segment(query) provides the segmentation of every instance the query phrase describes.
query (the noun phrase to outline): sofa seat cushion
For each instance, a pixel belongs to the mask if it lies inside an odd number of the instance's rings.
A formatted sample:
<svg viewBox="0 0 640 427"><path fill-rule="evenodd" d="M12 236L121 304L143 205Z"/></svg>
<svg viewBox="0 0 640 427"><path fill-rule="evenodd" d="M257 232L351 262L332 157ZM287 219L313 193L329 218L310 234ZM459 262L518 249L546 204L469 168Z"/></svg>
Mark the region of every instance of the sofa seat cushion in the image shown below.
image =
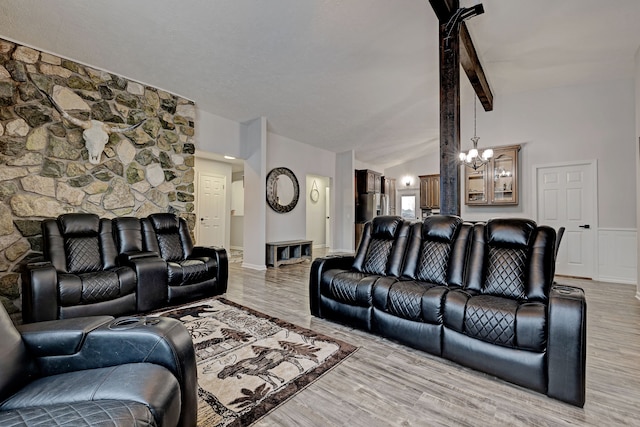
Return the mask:
<svg viewBox="0 0 640 427"><path fill-rule="evenodd" d="M501 346L533 351L542 352L546 349L547 310L545 304L538 302L523 302L518 300L491 295L474 295L462 290L451 290L446 296L446 301L444 309L444 322L445 326L470 337Z"/></svg>
<svg viewBox="0 0 640 427"><path fill-rule="evenodd" d="M88 401L119 400L138 402L148 407L159 425L176 425L179 419L181 407L181 393L178 381L170 371L158 365L147 363L131 363L109 367L69 372L36 379L5 400L0 406L0 411L25 409L32 407L71 404Z"/></svg>
<svg viewBox="0 0 640 427"><path fill-rule="evenodd" d="M406 280L392 282L386 281L382 281L376 284L374 291L373 303L375 308L401 318L414 321L438 324L442 324L443 308L443 304L444 296L448 290L446 287L427 282Z"/></svg>
<svg viewBox="0 0 640 427"><path fill-rule="evenodd" d="M136 275L133 269L126 267L119 267L108 270L98 271L76 274L58 274L59 297L61 306L73 306L81 304L90 304L107 301L136 292Z"/></svg>
<svg viewBox="0 0 640 427"><path fill-rule="evenodd" d="M208 257L200 257L171 262L167 262L168 286L178 286L187 285L204 281L215 277L216 269L217 265L215 259Z"/></svg>
<svg viewBox="0 0 640 427"><path fill-rule="evenodd" d="M370 307L372 302L372 294L373 286L381 276L354 271L334 270L330 270L323 276L321 286L321 295L344 304L362 307Z"/></svg>
<svg viewBox="0 0 640 427"><path fill-rule="evenodd" d="M149 409L146 405L137 402L114 400L103 400L99 401L89 401L21 408L5 411L0 411L0 425L6 427L32 427L36 426L47 427L69 426L80 427L153 427L157 425Z"/></svg>

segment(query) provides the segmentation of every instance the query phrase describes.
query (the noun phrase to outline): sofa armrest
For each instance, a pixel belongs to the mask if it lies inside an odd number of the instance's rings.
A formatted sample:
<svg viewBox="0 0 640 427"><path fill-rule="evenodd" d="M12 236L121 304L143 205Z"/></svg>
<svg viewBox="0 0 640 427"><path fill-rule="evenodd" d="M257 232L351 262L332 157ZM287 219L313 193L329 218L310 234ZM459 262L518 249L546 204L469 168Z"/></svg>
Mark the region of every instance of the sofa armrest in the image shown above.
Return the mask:
<svg viewBox="0 0 640 427"><path fill-rule="evenodd" d="M195 353L191 337L185 326L179 320L163 317L123 317L103 322L98 326L84 333L84 338L76 352L66 355L40 355L36 360L42 374L48 376L66 372L143 362L156 364L164 367L171 371L180 383L182 394L182 412L181 419L183 425L195 425L197 410L197 386ZM75 339L71 338L73 333L67 325L58 326L56 322L49 322L54 335L58 329L69 329L67 342L71 345L75 345ZM92 318L78 318L78 322L85 321L91 323ZM104 315L92 321L99 324L104 319ZM35 335L44 334L44 330L39 330ZM83 332L76 331L76 335Z"/></svg>
<svg viewBox="0 0 640 427"><path fill-rule="evenodd" d="M227 289L228 277L228 257L225 248L215 247L194 246L193 249L192 256L197 257L211 257L215 259L218 267L217 266L216 279L220 294L225 293Z"/></svg>
<svg viewBox="0 0 640 427"><path fill-rule="evenodd" d="M22 315L24 323L38 322L43 321L58 319L58 304L57 285L58 277L57 272L53 265L49 262L37 262L27 264L22 274Z"/></svg>
<svg viewBox="0 0 640 427"><path fill-rule="evenodd" d="M130 252L125 252L118 254L118 265L125 265L130 262L134 260L142 258L159 257L158 253L154 251L128 251Z"/></svg>
<svg viewBox="0 0 640 427"><path fill-rule="evenodd" d="M310 309L312 315L319 317L320 315L319 307L320 295L320 287L322 276L326 271L334 269L349 270L353 264L355 257L354 255L330 255L325 257L316 258L312 263L310 271L309 288Z"/></svg>
<svg viewBox="0 0 640 427"><path fill-rule="evenodd" d="M36 357L55 356L67 356L77 353L80 349L87 335L92 331L99 327L109 323L115 319L110 316L93 316L47 321L18 325L17 328L21 335L23 341L30 353Z"/></svg>
<svg viewBox="0 0 640 427"><path fill-rule="evenodd" d="M130 252L121 254L120 253L119 260L120 265L128 266L134 270L136 274L136 311L141 313L150 311L166 305L168 298L168 282L167 263L154 252Z"/></svg>
<svg viewBox="0 0 640 427"><path fill-rule="evenodd" d="M548 396L555 398L580 407L584 406L585 398L586 339L586 302L583 289L561 285L556 285L551 288L549 299L548 340L547 354L548 362Z"/></svg>

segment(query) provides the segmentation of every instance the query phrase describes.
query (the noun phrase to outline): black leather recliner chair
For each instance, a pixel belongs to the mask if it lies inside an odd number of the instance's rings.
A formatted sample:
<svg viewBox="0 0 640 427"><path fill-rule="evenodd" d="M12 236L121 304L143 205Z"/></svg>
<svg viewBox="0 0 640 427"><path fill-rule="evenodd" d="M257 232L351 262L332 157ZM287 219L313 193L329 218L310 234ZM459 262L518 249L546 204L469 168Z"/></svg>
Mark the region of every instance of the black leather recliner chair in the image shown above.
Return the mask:
<svg viewBox="0 0 640 427"><path fill-rule="evenodd" d="M112 232L112 222L108 219L100 219L96 214L80 213L63 214L56 219L47 219L42 222L44 257L44 262L28 264L22 277L23 319L25 323L40 321L92 315L111 315L116 316L146 311L151 308L145 294L154 293L153 289L166 287L164 264L161 260L153 258L132 259L120 264Z"/></svg>
<svg viewBox="0 0 640 427"><path fill-rule="evenodd" d="M467 245L472 225L464 222L457 216L437 216L429 216L421 223L416 223L412 225L400 281L378 282L373 291L373 320L372 329L384 336L436 355L441 355L442 317L444 298L450 287L464 286L464 263L467 253Z"/></svg>
<svg viewBox="0 0 640 427"><path fill-rule="evenodd" d="M334 320L368 330L371 328L372 312L372 298L374 286L389 285L396 281L401 271L403 258L410 229L409 223L396 216L380 216L365 224L359 247L355 257L343 257L340 265L328 266L326 271L319 279L319 286L314 290L320 294L312 298L312 314Z"/></svg>
<svg viewBox="0 0 640 427"><path fill-rule="evenodd" d="M129 427L134 426L195 426L197 417L197 387L195 354L189 333L179 320L159 317L115 319L109 316L82 317L14 326L4 308L0 307L0 423L3 427L14 426L53 426L57 425Z"/></svg>
<svg viewBox="0 0 640 427"><path fill-rule="evenodd" d="M157 213L141 219L142 229L143 251L157 253L167 263L167 302L172 303L225 293L227 288L228 268L227 254L225 250L221 248L198 246L194 246L186 221L182 218L170 213Z"/></svg>

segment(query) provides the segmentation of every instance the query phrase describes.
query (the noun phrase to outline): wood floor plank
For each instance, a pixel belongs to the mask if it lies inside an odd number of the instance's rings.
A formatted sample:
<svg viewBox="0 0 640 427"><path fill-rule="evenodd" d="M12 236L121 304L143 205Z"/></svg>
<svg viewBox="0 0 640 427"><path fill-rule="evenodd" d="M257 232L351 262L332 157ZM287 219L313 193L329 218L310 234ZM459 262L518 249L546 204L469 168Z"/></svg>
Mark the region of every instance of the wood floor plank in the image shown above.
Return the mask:
<svg viewBox="0 0 640 427"><path fill-rule="evenodd" d="M302 427L331 426L368 427L399 426L627 426L640 425L640 302L635 297L635 286L558 277L558 283L579 286L585 290L587 302L587 384L585 408L577 408L443 359L404 346L368 333L311 316L309 311L308 284L310 261L261 271L242 268L240 263L230 264L227 299L265 313L350 343L359 347L353 355L255 424L260 427L283 426Z"/></svg>

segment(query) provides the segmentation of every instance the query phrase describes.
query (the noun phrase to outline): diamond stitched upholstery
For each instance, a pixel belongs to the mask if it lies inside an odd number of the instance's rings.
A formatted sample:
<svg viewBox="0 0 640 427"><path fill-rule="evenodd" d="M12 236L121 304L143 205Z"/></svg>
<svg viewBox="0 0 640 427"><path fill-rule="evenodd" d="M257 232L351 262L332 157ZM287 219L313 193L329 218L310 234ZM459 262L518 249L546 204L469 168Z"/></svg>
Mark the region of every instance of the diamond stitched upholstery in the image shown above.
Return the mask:
<svg viewBox="0 0 640 427"><path fill-rule="evenodd" d="M372 239L367 251L367 253L363 267L363 272L373 274L385 275L389 256L392 248L393 240Z"/></svg>
<svg viewBox="0 0 640 427"><path fill-rule="evenodd" d="M525 298L525 275L526 249L504 248L491 247L489 250L487 272L483 293L493 295L519 299Z"/></svg>
<svg viewBox="0 0 640 427"><path fill-rule="evenodd" d="M101 271L97 272L87 273L79 275L82 283L82 303L88 304L115 299L120 296L120 285L117 273L113 271Z"/></svg>
<svg viewBox="0 0 640 427"><path fill-rule="evenodd" d="M161 234L157 234L157 239L160 251L160 256L168 261L178 261L184 259L180 237L176 229L175 233Z"/></svg>
<svg viewBox="0 0 640 427"><path fill-rule="evenodd" d="M416 321L422 321L422 309L421 304L422 300L422 296L428 287L412 281L403 281L394 283L389 291L388 299L389 307L389 312L395 316Z"/></svg>
<svg viewBox="0 0 640 427"><path fill-rule="evenodd" d="M4 427L16 427L31 426L54 427L70 426L77 427L101 427L129 427L134 425L138 427L156 426L154 418L146 405L137 402L113 400L99 400L45 406L23 408L0 412L0 424Z"/></svg>
<svg viewBox="0 0 640 427"><path fill-rule="evenodd" d="M467 305L466 314L464 323L466 335L492 343L511 347L515 346L515 319L518 303L514 300L487 295L482 295L469 299Z"/></svg>
<svg viewBox="0 0 640 427"><path fill-rule="evenodd" d="M446 285L446 275L451 249L450 244L445 242L425 241L422 248L417 271L417 279L423 281L441 285Z"/></svg>
<svg viewBox="0 0 640 427"><path fill-rule="evenodd" d="M102 262L100 254L99 242L97 236L91 237L79 237L69 238L65 240L65 249L69 272L78 273L100 270L102 269Z"/></svg>
<svg viewBox="0 0 640 427"><path fill-rule="evenodd" d="M356 300L357 288L358 281L353 279L352 274L343 274L335 277L330 286L331 297L337 301L349 304L355 304Z"/></svg>

